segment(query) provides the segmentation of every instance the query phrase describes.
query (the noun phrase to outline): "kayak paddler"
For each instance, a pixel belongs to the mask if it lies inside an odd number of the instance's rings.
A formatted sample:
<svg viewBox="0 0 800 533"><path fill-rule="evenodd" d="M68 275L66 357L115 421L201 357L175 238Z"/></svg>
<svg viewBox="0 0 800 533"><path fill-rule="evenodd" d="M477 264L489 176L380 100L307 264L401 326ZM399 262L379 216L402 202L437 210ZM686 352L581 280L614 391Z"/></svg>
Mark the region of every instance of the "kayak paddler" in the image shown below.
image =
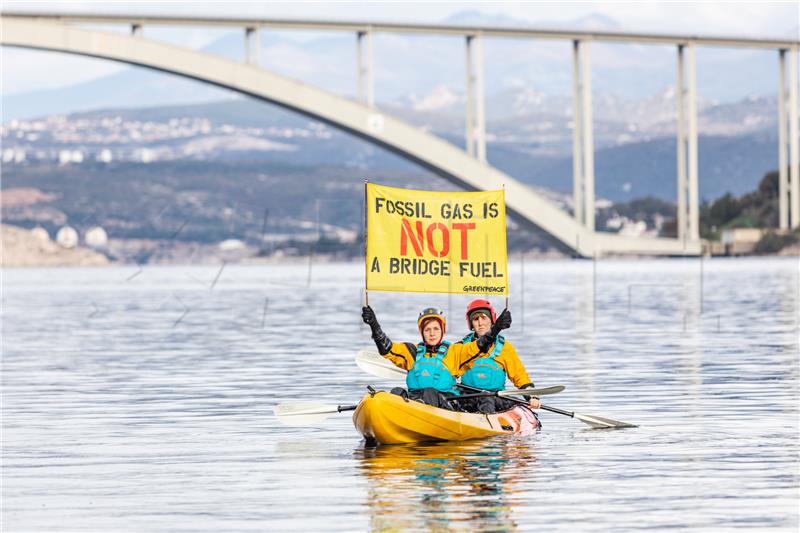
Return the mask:
<svg viewBox="0 0 800 533"><path fill-rule="evenodd" d="M467 306L466 317L470 332L460 343L471 343L475 338L490 337L492 342L490 346L481 346L480 353L459 358L456 375L461 377L461 384L484 390L495 391L504 390L507 377L519 389L535 387L514 347L503 335L499 334L499 330L506 329L511 326L511 314L507 308L498 317L494 308L487 299L475 299ZM488 397L484 398L476 398L472 404L473 410L484 413L493 413L509 409L516 405L513 401L498 397ZM539 400L532 397L529 401L532 408L540 408Z"/></svg>
<svg viewBox="0 0 800 533"><path fill-rule="evenodd" d="M400 388L392 389L393 393L437 407L452 410L456 410L448 398L458 395L455 375L458 361L468 359L486 349L493 343L493 337L479 337L476 341L453 344L443 339L446 328L446 320L443 312L434 308L426 308L419 314L417 322L422 341L416 344L409 342L393 343L381 328L371 307L367 306L362 308L362 319L371 329L373 339L380 354L400 368L407 370L406 383L408 391Z"/></svg>

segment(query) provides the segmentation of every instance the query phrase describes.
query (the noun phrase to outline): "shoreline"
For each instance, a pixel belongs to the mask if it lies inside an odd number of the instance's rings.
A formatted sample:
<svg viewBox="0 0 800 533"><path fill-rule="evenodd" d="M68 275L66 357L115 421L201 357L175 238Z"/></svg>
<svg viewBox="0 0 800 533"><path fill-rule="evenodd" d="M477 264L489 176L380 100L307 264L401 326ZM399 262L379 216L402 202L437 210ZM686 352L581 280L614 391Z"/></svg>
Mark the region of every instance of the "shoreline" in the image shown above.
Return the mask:
<svg viewBox="0 0 800 533"><path fill-rule="evenodd" d="M112 239L105 250L98 250L79 245L67 248L32 230L0 223L0 268L46 268L132 266L217 266L221 264L232 265L306 265L310 262L321 263L358 263L364 261L363 256L354 257L336 253L326 254L256 256L257 250L247 246L237 250L220 250L217 244L187 243L183 246L164 250L164 255L149 257L147 261L140 262L133 259L136 253L124 253L132 248L141 250L158 248L160 243L153 241ZM536 250L508 254L508 263L521 261L554 262L568 260L592 260L592 258L576 258L554 249L544 251ZM776 254L721 256L703 256L707 258L741 258L800 257L800 243L786 247ZM628 254L616 254L597 258L605 260L632 260L643 261L661 259L683 259L701 256L659 256ZM119 260L120 256L131 258Z"/></svg>

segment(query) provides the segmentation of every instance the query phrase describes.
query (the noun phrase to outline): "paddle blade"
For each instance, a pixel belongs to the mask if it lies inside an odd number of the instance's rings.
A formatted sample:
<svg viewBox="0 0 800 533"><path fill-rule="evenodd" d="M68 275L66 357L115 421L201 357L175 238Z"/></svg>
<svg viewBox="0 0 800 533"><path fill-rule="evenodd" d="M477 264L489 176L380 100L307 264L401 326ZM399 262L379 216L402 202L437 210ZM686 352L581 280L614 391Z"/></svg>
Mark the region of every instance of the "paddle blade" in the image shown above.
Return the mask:
<svg viewBox="0 0 800 533"><path fill-rule="evenodd" d="M542 388L516 389L499 391L497 396L506 397L516 395L540 396L556 394L565 390L565 386L561 385Z"/></svg>
<svg viewBox="0 0 800 533"><path fill-rule="evenodd" d="M356 355L355 360L358 367L369 374L386 379L405 380L407 371L398 367L375 351L367 350L361 350Z"/></svg>
<svg viewBox="0 0 800 533"><path fill-rule="evenodd" d="M574 418L575 418L591 426L596 429L607 429L634 428L638 426L624 422L602 417L574 413Z"/></svg>
<svg viewBox="0 0 800 533"><path fill-rule="evenodd" d="M276 405L273 410L276 417L283 424L289 426L305 426L312 425L326 419L339 412L338 406L325 405L309 402L289 402Z"/></svg>

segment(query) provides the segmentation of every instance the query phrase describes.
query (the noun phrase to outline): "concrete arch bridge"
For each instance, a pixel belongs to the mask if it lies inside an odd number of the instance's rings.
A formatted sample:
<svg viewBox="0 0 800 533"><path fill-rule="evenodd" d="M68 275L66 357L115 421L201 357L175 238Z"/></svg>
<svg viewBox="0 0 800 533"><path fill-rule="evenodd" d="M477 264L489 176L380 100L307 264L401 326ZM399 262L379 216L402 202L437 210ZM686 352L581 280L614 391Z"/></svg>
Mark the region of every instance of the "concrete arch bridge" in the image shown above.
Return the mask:
<svg viewBox="0 0 800 533"><path fill-rule="evenodd" d="M127 63L197 80L235 91L311 117L389 150L424 167L467 191L506 188L507 211L525 225L543 230L559 245L577 255L586 257L612 253L638 253L664 255L695 255L702 251L696 224L696 179L693 198L690 182L688 189L690 205L694 200L694 211L679 203L679 239L632 237L594 231L594 194L591 128L591 103L587 76L588 50L585 46L584 60L578 56L582 35L557 35L550 38L572 38L576 44L576 74L584 78L579 89L583 107L576 108L583 120L583 131L576 134L576 159L583 168L576 168L575 191L576 216L572 216L530 188L488 164L485 158L482 82L479 75L468 73L468 84L475 84L478 99L468 111L467 143L468 151L381 112L373 105L371 65L371 31L382 31L374 25L289 21L267 21L123 17L119 16L65 16L3 13L0 17L0 45L69 53ZM362 86L362 103L275 74L258 66L256 41L258 28L269 26L313 29L330 25L356 33L359 52L359 76ZM246 62L238 62L144 38L141 29L144 24L234 25L244 28L248 49ZM468 69L476 62L476 72L481 73L479 38L491 31L441 27L416 27L435 33L457 32L466 36ZM128 23L132 30L130 35L81 28L74 23ZM387 27L385 31L414 31L404 27ZM367 50L367 61L363 62L363 50Z"/></svg>

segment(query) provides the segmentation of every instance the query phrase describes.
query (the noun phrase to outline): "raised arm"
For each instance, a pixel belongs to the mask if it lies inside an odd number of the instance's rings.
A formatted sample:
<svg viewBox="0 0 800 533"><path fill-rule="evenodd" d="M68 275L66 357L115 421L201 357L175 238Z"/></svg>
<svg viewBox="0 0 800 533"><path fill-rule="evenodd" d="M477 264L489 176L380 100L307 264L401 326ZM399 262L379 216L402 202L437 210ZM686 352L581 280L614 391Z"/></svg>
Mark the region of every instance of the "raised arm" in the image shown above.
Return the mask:
<svg viewBox="0 0 800 533"><path fill-rule="evenodd" d="M381 355L387 354L390 350L392 345L391 341L381 328L374 312L370 306L366 306L362 308L362 321L369 326L371 330L371 337L375 343L378 350Z"/></svg>
<svg viewBox="0 0 800 533"><path fill-rule="evenodd" d="M488 352L494 343L498 334L503 330L509 328L512 322L510 311L506 308L497 318L490 331L476 340L465 344L460 343L452 344L448 352L448 360L444 362L455 376L460 376L466 369L463 367L480 354Z"/></svg>
<svg viewBox="0 0 800 533"><path fill-rule="evenodd" d="M403 343L393 343L380 327L375 314L369 305L362 308L362 320L371 328L372 338L380 354L385 358L389 360L397 366L408 371L414 364L414 357Z"/></svg>

